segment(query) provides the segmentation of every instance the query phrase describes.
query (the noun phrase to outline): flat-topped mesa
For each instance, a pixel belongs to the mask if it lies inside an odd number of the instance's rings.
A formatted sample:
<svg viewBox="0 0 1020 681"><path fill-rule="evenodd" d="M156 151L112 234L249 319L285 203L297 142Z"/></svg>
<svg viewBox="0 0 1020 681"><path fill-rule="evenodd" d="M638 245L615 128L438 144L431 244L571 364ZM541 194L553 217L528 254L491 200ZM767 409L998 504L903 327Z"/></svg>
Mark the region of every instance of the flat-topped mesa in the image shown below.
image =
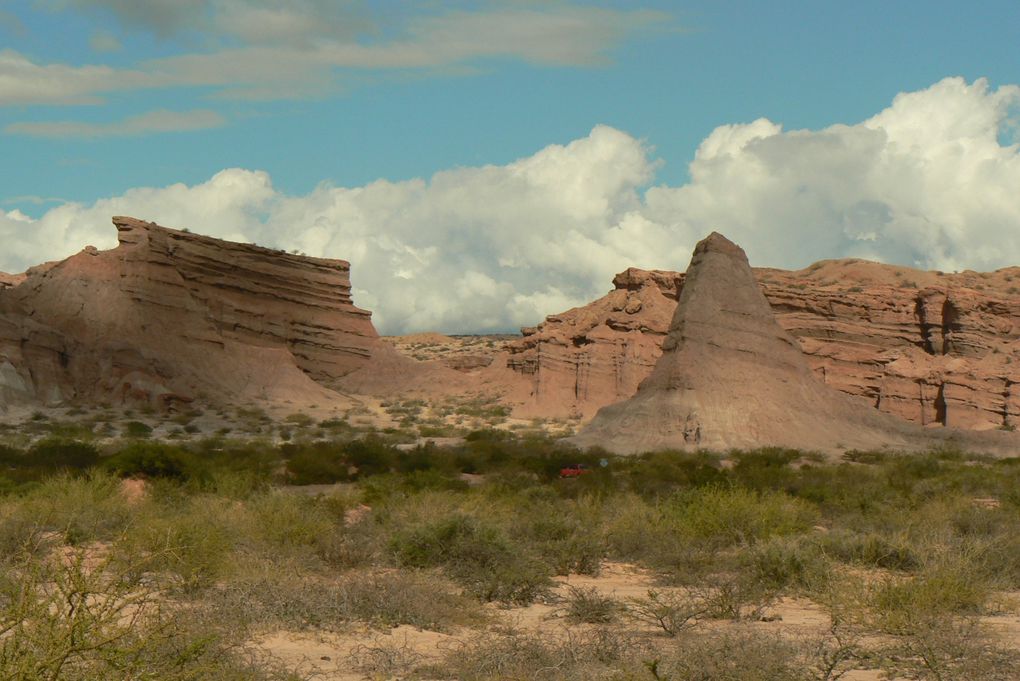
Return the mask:
<svg viewBox="0 0 1020 681"><path fill-rule="evenodd" d="M118 231L118 244L126 249L140 248L152 254L161 253L181 259L191 254L196 276L211 278L217 276L241 279L251 278L253 289L265 283L267 273L283 279L270 285L277 295L284 296L297 294L313 296L312 300L300 298L299 303L323 302L328 306L334 301L350 307L350 312L370 316L371 312L354 307L351 297L350 263L344 260L322 258L293 254L252 244L233 242L164 227L155 223L124 216L114 216L113 221ZM321 286L321 290L308 286L310 280ZM314 298L326 298L320 302Z"/></svg>
<svg viewBox="0 0 1020 681"><path fill-rule="evenodd" d="M231 242L177 230L126 217L115 217L122 260L128 271L140 270L131 295L163 307L175 301L189 310L197 303L221 336L245 343L286 347L293 355L298 366L317 381L328 383L358 368L379 342L368 311L355 307L351 301L350 264L345 261L296 255L251 244ZM182 297L167 294L176 289Z"/></svg>
<svg viewBox="0 0 1020 681"><path fill-rule="evenodd" d="M0 289L0 367L10 364L33 397L48 402L91 398L190 399L200 394L231 399L323 399L328 387L368 363L373 354L389 352L372 325L370 313L352 305L349 262L300 256L248 244L236 243L167 228L129 217L114 217L120 245L106 252L90 247L64 261L33 268L19 285Z"/></svg>
<svg viewBox="0 0 1020 681"><path fill-rule="evenodd" d="M963 272L957 274L924 271L854 259L821 261L796 272L761 267L753 270L778 322L797 341L816 377L841 391L862 398L881 411L926 426L947 425L973 429L1015 428L1020 422L1020 268L1009 268L987 273ZM683 288L685 273L629 269L614 278L615 289L601 299L555 316L509 345L508 366L531 382L531 395L518 410L536 415L592 415L598 408L633 395L656 361L676 304L676 291Z"/></svg>
<svg viewBox="0 0 1020 681"><path fill-rule="evenodd" d="M743 250L716 233L696 246L660 358L632 398L603 408L573 441L582 446L598 445L622 454L659 449L741 449L776 446L825 451L858 448L920 449L962 434L923 429L881 413L817 380L794 338L777 323L769 303L759 288ZM962 444L995 453L1011 451L1020 441L1004 433L970 434Z"/></svg>

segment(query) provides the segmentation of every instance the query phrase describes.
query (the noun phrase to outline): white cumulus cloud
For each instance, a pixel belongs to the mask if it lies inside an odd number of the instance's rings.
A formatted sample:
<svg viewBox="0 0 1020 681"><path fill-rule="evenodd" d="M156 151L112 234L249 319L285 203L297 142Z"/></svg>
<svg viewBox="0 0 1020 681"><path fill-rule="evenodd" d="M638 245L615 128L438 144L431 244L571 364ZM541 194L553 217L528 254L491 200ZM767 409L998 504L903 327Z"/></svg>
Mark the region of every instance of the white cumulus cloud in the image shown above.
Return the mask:
<svg viewBox="0 0 1020 681"><path fill-rule="evenodd" d="M754 264L800 268L820 258L861 257L936 269L991 269L1020 262L1020 147L1001 142L1014 124L1020 86L989 87L988 82L948 78L923 91L899 95L887 109L865 121L818 130L787 130L768 120L719 127L705 139L690 166L691 182L680 187L652 186L658 164L649 145L613 127L597 126L588 136L563 145L553 145L507 165L451 169L428 178L344 188L324 183L306 195L288 195L274 188L266 172L226 169L203 184L136 189L89 205L63 204L30 221L20 214L0 212L0 269L16 271L42 260L65 256L90 243L105 248L114 244L110 215L126 214L211 235L351 261L356 304L373 310L380 330L391 333L430 329L469 332L534 324L547 315L588 301L608 290L612 274L629 266L684 269L695 242L714 229L742 244Z"/></svg>

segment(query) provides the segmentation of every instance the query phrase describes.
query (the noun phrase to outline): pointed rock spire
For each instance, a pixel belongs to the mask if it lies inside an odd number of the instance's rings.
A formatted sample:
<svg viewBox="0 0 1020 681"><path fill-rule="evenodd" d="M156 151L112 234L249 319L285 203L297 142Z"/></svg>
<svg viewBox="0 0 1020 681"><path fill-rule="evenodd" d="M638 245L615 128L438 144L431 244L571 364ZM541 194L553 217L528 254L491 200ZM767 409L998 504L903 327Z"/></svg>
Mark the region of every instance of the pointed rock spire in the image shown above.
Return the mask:
<svg viewBox="0 0 1020 681"><path fill-rule="evenodd" d="M599 445L621 453L667 448L688 449L722 449L784 446L830 451L839 448L909 447L911 439L922 438L923 433L819 382L813 375L795 339L778 325L768 302L758 286L743 249L719 234L714 232L696 246L663 350L663 355L631 399L603 408L574 441L581 446Z"/></svg>

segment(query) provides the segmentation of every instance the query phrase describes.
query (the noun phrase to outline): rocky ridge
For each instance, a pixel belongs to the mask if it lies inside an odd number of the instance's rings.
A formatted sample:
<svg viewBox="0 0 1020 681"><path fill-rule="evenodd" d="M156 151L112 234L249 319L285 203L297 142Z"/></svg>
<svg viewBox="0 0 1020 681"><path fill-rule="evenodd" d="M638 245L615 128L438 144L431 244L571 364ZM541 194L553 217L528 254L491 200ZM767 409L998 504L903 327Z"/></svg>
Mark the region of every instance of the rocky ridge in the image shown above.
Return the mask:
<svg viewBox="0 0 1020 681"><path fill-rule="evenodd" d="M795 272L757 267L754 272L779 324L795 338L818 379L883 411L921 425L949 425L972 429L1012 428L1020 418L1020 303L1020 268L1009 268L990 273L965 272L956 274L922 271L859 260L829 260ZM530 380L530 394L521 409L526 412L589 416L602 406L629 397L654 366L684 284L685 273L630 269L616 276L613 291L591 304L549 317L537 327L523 329L523 338L509 344L508 368Z"/></svg>
<svg viewBox="0 0 1020 681"><path fill-rule="evenodd" d="M862 401L823 383L816 377L796 339L777 323L772 306L760 290L743 250L715 232L696 246L658 361L632 398L602 408L573 441L580 446L598 445L622 454L659 449L724 449L774 446L832 452L855 449L919 450L953 441L974 450L1000 454L1014 449L1020 438L1008 433L971 433L952 428L929 430L875 410Z"/></svg>
<svg viewBox="0 0 1020 681"><path fill-rule="evenodd" d="M345 261L291 255L281 251L201 236L126 217L115 217L119 246L106 252L89 247L69 259L32 268L20 277L4 277L0 286L0 404L22 400L52 403L80 400L135 400L167 404L203 397L240 402L258 400L301 402L338 396L328 388L380 355L392 359L393 349L381 342L371 322L370 313L355 306L350 298L350 265Z"/></svg>
<svg viewBox="0 0 1020 681"><path fill-rule="evenodd" d="M0 290L18 285L22 281L24 280L25 275L21 274L17 275L0 272Z"/></svg>

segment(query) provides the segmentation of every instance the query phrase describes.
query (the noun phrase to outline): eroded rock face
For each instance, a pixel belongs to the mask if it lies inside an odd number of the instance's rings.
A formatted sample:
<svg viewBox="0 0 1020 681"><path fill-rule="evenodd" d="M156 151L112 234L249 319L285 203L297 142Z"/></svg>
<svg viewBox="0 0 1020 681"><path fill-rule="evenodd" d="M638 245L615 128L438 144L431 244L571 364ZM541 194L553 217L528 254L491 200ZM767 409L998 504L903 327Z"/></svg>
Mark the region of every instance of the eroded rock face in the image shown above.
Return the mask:
<svg viewBox="0 0 1020 681"><path fill-rule="evenodd" d="M42 402L139 400L167 404L203 397L239 403L256 400L307 402L336 396L329 387L368 363L376 353L388 356L394 351L380 341L367 312L352 305L348 262L299 256L247 244L233 243L163 227L127 217L115 217L119 246L106 252L89 247L67 260L30 269L22 278L0 279L0 342L0 402L26 400Z"/></svg>
<svg viewBox="0 0 1020 681"><path fill-rule="evenodd" d="M17 275L0 272L0 290L15 286L24 280L25 275L21 274Z"/></svg>
<svg viewBox="0 0 1020 681"><path fill-rule="evenodd" d="M922 425L949 425L972 429L1011 428L1020 418L1020 276L1020 267L989 273L940 274L856 260L823 261L799 272L756 268L755 273L780 325L795 337L816 376L835 389L863 398L880 410ZM662 342L686 275L682 273L630 269L614 278L615 290L590 305L552 316L511 345L508 367L531 379L531 396L523 411L559 415L590 415L600 407L631 396L660 355Z"/></svg>
<svg viewBox="0 0 1020 681"><path fill-rule="evenodd" d="M853 448L870 449L916 450L945 442L948 437L960 437L960 431L925 429L871 408L867 403L818 381L795 337L778 324L769 301L764 297L742 249L715 232L697 245L657 362L632 398L602 408L573 441L580 446L598 445L622 454L659 449L701 449L724 450L776 446L832 452ZM961 444L976 450L1003 453L1020 442L1020 438L999 432L985 434L969 433Z"/></svg>

